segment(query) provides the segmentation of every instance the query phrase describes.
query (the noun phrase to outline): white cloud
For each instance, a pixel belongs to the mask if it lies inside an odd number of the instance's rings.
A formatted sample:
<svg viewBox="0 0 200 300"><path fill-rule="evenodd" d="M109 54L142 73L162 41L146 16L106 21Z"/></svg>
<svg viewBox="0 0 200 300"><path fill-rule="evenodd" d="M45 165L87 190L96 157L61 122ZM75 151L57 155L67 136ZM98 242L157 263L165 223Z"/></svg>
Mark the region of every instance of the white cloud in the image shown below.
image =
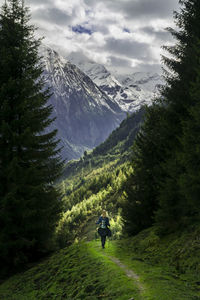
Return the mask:
<svg viewBox="0 0 200 300"><path fill-rule="evenodd" d="M155 0L60 0L27 0L27 5L31 7L32 18L31 22L35 24L39 29L37 35L41 35L46 37L44 42L55 48L63 55L66 56L73 51L81 51L88 57L98 62L104 63L110 68L115 68L119 67L121 73L132 69L131 68L139 69L140 67L154 70L159 68L161 49L161 45L172 42L171 36L163 30L164 28L173 25L173 10L178 9L178 0L169 0L167 1ZM0 5L4 4L4 0L0 0ZM73 27L81 29L73 30Z"/></svg>

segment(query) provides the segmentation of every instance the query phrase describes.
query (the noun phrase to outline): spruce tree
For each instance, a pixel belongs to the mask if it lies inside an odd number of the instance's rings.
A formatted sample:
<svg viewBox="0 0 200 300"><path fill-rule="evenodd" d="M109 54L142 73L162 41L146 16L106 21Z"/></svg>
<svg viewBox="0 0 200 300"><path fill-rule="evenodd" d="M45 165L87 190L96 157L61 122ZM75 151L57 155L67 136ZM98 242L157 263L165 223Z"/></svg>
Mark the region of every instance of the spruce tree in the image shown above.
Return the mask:
<svg viewBox="0 0 200 300"><path fill-rule="evenodd" d="M147 114L145 122L141 132L136 141L136 148L137 157L134 153L133 163L134 173L127 186L127 199L124 210L125 227L134 228L133 233L142 229L156 222L163 232L176 230L181 225L183 220L188 214L190 208L190 216L192 213L192 208L197 211L194 207L197 200L198 184L197 186L198 175L191 175L195 168L192 164L196 152L197 157L198 147L188 153L191 137L193 137L193 142L198 140L192 130L194 125L196 134L198 126L197 119L199 100L199 81L197 80L199 72L199 57L200 21L200 2L197 0L180 0L181 8L180 12L174 14L175 20L178 30L168 29L176 40L176 45L164 48L170 53L170 57L163 56L163 61L166 68L164 71L165 85L161 92L161 96L156 100L153 106L147 109ZM193 193L185 192L189 184L186 184L188 177ZM135 229L137 221L139 226ZM194 97L194 85L196 93ZM189 195L194 198L192 200Z"/></svg>
<svg viewBox="0 0 200 300"><path fill-rule="evenodd" d="M45 88L43 75L43 65L37 50L41 41L34 38L35 27L29 24L30 17L28 8L24 6L24 0L8 0L2 7L0 18L0 228L0 250L1 270L15 269L28 261L32 260L46 251L48 242L54 230L62 208L59 192L54 186L54 182L60 176L63 163L59 155L58 142L56 138L56 131L47 131L48 126L54 121L51 117L52 107L47 104L50 95L49 90Z"/></svg>
<svg viewBox="0 0 200 300"><path fill-rule="evenodd" d="M199 59L196 65L196 70L194 71L196 75L196 79L191 86L190 91L190 96L194 104L189 110L189 118L183 122L183 135L181 138L181 150L178 156L178 159L183 171L180 176L179 181L180 196L185 200L182 206L182 218L181 223L184 225L188 225L195 222L200 222L200 203L199 199L200 191L200 137L199 132L200 126L200 38L194 50L195 57L199 57Z"/></svg>
<svg viewBox="0 0 200 300"><path fill-rule="evenodd" d="M130 234L136 234L141 230L151 226L154 221L154 214L158 207L157 197L158 195L158 186L163 176L163 171L160 165L163 162L166 155L166 145L164 137L165 127L160 125L164 123L165 115L165 108L155 103L150 107L146 107L145 119L140 131L136 138L133 148L133 155L132 160L133 174L128 179L125 188L125 200L122 205L123 205L122 215L124 220L124 230Z"/></svg>
<svg viewBox="0 0 200 300"><path fill-rule="evenodd" d="M165 158L165 162L162 167L165 171L165 180L159 192L158 202L160 207L156 214L156 221L163 231L172 231L183 225L183 220L189 206L186 203L186 191L181 193L180 184L181 179L185 173L185 165L182 159L184 150L183 147L183 137L185 134L185 124L191 121L191 110L198 102L198 98L191 95L191 90L195 83L197 90L199 87L197 83L197 71L199 64L199 50L200 28L200 2L196 0L185 0L179 1L182 6L180 13L175 14L176 25L180 28L177 30L169 29L177 41L176 45L172 47L165 47L174 58L164 57L164 64L168 67L169 71L166 77L168 85L164 92L164 102L166 106L168 130L171 132L171 139L166 140L169 155ZM192 129L190 133L193 137Z"/></svg>

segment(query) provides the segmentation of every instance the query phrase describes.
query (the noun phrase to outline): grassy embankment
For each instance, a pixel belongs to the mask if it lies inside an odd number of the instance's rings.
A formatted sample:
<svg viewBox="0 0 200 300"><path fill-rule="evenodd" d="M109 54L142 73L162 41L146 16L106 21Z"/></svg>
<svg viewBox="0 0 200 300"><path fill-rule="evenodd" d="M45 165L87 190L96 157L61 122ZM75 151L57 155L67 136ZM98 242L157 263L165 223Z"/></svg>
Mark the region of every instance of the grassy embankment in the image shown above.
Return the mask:
<svg viewBox="0 0 200 300"><path fill-rule="evenodd" d="M81 242L59 251L53 255L24 273L16 275L12 277L0 285L0 300L36 300L66 299L70 300L81 299L92 299L127 300L132 298L136 300L144 299L149 300L196 300L200 299L200 283L199 260L200 248L198 240L200 229L169 235L164 238L159 238L154 229L148 229L135 237L116 241L111 241L107 242L105 251L100 248L100 241ZM133 279L127 277L125 273L121 268L111 261L109 256L116 257L130 269L134 271L139 277L140 285L143 289L139 289L137 282Z"/></svg>
<svg viewBox="0 0 200 300"><path fill-rule="evenodd" d="M141 282L145 288L143 295L143 299L154 300L195 300L200 299L200 263L199 259L200 255L200 245L199 241L200 233L200 226L195 228L191 228L187 230L183 230L160 238L157 234L155 228L151 228L144 231L134 237L112 242L112 247L109 246L108 251L109 254L119 258L122 262L139 275Z"/></svg>
<svg viewBox="0 0 200 300"><path fill-rule="evenodd" d="M135 297L134 299L140 299L138 288L132 283L132 280L127 277L122 270L102 254L102 250L97 246L82 242L71 246L60 251L44 261L24 273L16 275L0 285L0 300L47 300L56 299L54 300L66 299L70 300L81 299L85 300L88 299L122 299L126 300Z"/></svg>

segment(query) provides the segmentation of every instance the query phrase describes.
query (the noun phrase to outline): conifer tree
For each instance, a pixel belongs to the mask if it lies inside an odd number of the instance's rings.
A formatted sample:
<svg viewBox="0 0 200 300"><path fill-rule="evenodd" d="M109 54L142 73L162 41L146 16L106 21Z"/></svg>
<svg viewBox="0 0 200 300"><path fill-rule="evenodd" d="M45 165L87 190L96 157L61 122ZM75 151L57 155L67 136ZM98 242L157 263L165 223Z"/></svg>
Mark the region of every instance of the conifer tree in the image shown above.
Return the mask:
<svg viewBox="0 0 200 300"><path fill-rule="evenodd" d="M125 224L130 228L135 228L135 220L141 219L137 230L133 230L134 233L156 222L163 231L172 231L182 224L182 221L187 214L190 206L190 215L197 198L198 185L195 182L198 178L197 174L191 178L192 167L191 163L193 155L197 154L197 149L188 153L188 148L192 137L197 141L192 130L193 125L196 129L196 135L198 126L197 119L199 100L198 96L199 90L199 81L197 80L199 69L199 54L197 49L199 49L200 29L200 2L197 0L180 0L181 8L180 12L174 14L176 26L180 29L176 30L170 28L168 29L176 40L176 45L164 48L170 53L170 57L163 57L163 61L167 69L163 70L166 84L161 93L160 98L156 100L154 104L151 108L147 108L147 116L142 131L136 140L136 149L138 160L134 153L133 164L134 171L133 178L129 180L128 196L124 209L124 214ZM186 191L187 187L186 178L190 178L193 188L193 203L190 197L191 193ZM195 84L195 97L192 91ZM196 112L193 107L197 108ZM157 112L160 116L158 119ZM195 126L193 122L197 122Z"/></svg>
<svg viewBox="0 0 200 300"><path fill-rule="evenodd" d="M61 205L59 192L53 185L56 179L60 176L63 163L59 155L58 142L55 131L48 132L47 128L52 122L51 115L52 107L47 104L50 95L49 90L45 88L43 75L43 66L38 51L40 40L36 40L34 36L35 27L29 24L30 17L28 8L24 6L24 0L8 0L2 7L0 18L0 228L0 254L1 266L12 269L16 268L46 251L48 242L53 232L61 211Z"/></svg>
<svg viewBox="0 0 200 300"><path fill-rule="evenodd" d="M200 203L199 199L200 191L200 137L199 133L200 125L200 38L196 45L194 52L195 56L199 58L196 65L196 70L194 71L196 74L196 78L195 82L191 85L190 92L190 96L192 100L195 104L189 109L189 118L183 122L183 135L181 138L181 150L178 156L179 163L183 170L179 179L180 197L185 200L182 206L182 219L181 221L182 225L186 225L190 224L194 222L200 222Z"/></svg>
<svg viewBox="0 0 200 300"><path fill-rule="evenodd" d="M161 180L163 176L163 171L159 164L164 161L166 146L164 136L165 127L160 126L164 122L165 112L165 108L155 103L150 107L146 107L145 121L134 143L132 160L133 174L128 179L125 188L125 193L126 195L125 200L122 204L123 207L122 214L124 221L124 230L130 234L137 234L139 231L152 225L155 211L158 207L157 199L158 193L158 186L160 183L157 179Z"/></svg>
<svg viewBox="0 0 200 300"><path fill-rule="evenodd" d="M181 158L184 154L183 143L183 138L185 135L185 129L189 125L182 125L195 120L191 120L191 109L198 104L198 97L192 96L191 90L195 83L197 91L200 87L197 83L197 70L199 66L199 50L200 28L200 2L196 0L181 0L180 3L182 5L180 13L175 14L176 23L179 28L178 31L169 29L177 41L176 45L172 47L165 47L174 58L164 58L164 62L171 72L171 76L168 72L167 79L169 86L165 90L164 96L167 114L167 124L168 129L171 133L171 139L166 140L169 155L165 158L165 162L162 167L165 171L165 179L160 190L158 199L160 208L156 213L156 220L163 230L172 231L182 225L182 222L189 206L186 203L186 189L184 193L180 191L180 183L181 179L185 173L185 164ZM193 136L193 131L191 130L189 135Z"/></svg>

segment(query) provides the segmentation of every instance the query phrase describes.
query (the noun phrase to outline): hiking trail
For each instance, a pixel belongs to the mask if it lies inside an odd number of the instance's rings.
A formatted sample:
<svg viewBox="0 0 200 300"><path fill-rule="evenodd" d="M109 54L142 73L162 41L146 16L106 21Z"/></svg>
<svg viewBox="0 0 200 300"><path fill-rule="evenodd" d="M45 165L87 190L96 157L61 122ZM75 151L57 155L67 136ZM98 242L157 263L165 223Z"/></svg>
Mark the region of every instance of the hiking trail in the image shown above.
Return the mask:
<svg viewBox="0 0 200 300"><path fill-rule="evenodd" d="M131 270L125 265L117 258L109 255L106 256L110 259L122 269L124 270L127 276L127 277L132 278L137 285L141 293L142 292L144 291L144 288L141 283L139 277L136 273Z"/></svg>

